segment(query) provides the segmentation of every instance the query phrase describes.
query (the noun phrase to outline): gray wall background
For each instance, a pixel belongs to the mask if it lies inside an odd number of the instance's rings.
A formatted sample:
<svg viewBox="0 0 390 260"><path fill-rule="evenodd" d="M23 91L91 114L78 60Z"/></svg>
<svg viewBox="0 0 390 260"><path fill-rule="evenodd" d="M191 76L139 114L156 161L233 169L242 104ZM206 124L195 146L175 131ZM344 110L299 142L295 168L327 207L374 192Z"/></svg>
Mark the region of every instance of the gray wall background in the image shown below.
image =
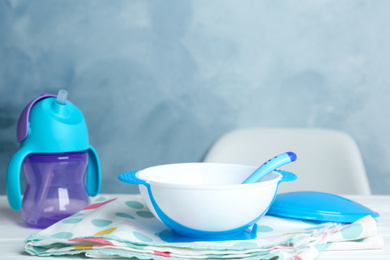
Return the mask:
<svg viewBox="0 0 390 260"><path fill-rule="evenodd" d="M5 193L5 175L8 162L19 146L16 140L16 123L21 112L28 102L43 93L57 93L60 88L69 90L69 99L83 111L89 128L90 141L100 155L103 175L102 192L136 192L135 187L116 181L121 172L166 163L200 161L210 146L221 134L236 128L257 126L316 127L332 128L344 131L353 136L361 149L373 192L377 194L390 194L390 138L389 134L390 104L390 28L390 1L342 1L338 0L302 1L210 1L206 0L188 1L8 1L0 0L0 193Z"/></svg>

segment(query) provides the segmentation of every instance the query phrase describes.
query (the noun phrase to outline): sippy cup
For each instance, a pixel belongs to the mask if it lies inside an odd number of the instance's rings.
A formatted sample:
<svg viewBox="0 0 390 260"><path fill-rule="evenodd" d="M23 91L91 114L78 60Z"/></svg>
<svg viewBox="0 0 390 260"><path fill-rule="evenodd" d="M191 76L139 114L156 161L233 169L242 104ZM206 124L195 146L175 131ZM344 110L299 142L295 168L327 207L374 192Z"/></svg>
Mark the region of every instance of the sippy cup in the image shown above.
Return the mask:
<svg viewBox="0 0 390 260"><path fill-rule="evenodd" d="M82 113L75 105L67 101L68 91L60 90L58 95L44 94L35 99L26 106L19 118L17 129L17 138L21 148L12 157L8 166L6 179L8 200L11 207L15 210L21 210L21 215L24 222L32 227L44 228L81 210L90 204L89 196L96 196L100 189L100 166L98 156L93 147L89 145L88 130ZM20 171L23 167L27 182L27 186L22 202L20 183Z"/></svg>

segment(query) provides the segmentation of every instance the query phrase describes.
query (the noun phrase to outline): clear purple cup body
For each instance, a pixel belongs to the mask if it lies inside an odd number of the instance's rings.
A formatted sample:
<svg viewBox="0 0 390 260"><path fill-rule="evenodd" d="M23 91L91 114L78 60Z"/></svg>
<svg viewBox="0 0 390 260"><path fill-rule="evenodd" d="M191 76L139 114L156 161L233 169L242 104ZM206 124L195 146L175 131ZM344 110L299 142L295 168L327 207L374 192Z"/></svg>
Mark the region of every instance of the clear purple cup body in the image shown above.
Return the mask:
<svg viewBox="0 0 390 260"><path fill-rule="evenodd" d="M27 187L23 197L23 201L21 211L21 215L24 222L32 227L45 228L81 210L90 204L90 200L85 187L84 180L86 170L88 163L88 156L87 152L69 152L67 153L37 153L28 155L25 159L22 166L27 180Z"/></svg>

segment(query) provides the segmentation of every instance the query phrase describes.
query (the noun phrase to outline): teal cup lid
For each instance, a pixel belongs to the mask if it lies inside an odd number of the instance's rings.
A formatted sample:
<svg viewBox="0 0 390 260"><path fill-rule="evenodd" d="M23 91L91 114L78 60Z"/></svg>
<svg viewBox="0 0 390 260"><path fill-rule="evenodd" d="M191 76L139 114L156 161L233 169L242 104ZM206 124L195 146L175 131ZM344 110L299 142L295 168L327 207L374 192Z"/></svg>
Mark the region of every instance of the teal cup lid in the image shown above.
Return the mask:
<svg viewBox="0 0 390 260"><path fill-rule="evenodd" d="M48 94L44 94L29 103L19 118L17 132L18 141L21 143L21 147L24 147L34 153L70 152L81 151L89 149L89 139L87 127L82 112L73 104L66 100L66 94L57 96Z"/></svg>

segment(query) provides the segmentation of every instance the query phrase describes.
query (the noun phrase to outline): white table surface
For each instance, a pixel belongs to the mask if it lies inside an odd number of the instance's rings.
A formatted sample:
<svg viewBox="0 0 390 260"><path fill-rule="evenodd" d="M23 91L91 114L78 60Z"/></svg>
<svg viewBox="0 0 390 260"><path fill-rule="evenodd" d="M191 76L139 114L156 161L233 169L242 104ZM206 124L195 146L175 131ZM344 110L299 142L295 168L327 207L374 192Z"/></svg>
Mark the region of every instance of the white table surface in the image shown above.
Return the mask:
<svg viewBox="0 0 390 260"><path fill-rule="evenodd" d="M343 260L352 259L390 259L390 196L359 196L355 195L348 196L344 196L362 204L375 211L379 212L380 216L377 220L378 233L383 237L385 244L385 248L381 250L340 251L325 251L317 258L318 260L337 259ZM24 240L33 234L37 233L41 230L38 229L27 227L21 219L20 212L14 211L9 207L6 196L2 195L0 197L0 259L38 259L37 257L31 256L24 251ZM38 258L41 259L47 260L60 259L83 259L87 258L81 255L71 256ZM125 196L127 195L121 194L117 196Z"/></svg>

